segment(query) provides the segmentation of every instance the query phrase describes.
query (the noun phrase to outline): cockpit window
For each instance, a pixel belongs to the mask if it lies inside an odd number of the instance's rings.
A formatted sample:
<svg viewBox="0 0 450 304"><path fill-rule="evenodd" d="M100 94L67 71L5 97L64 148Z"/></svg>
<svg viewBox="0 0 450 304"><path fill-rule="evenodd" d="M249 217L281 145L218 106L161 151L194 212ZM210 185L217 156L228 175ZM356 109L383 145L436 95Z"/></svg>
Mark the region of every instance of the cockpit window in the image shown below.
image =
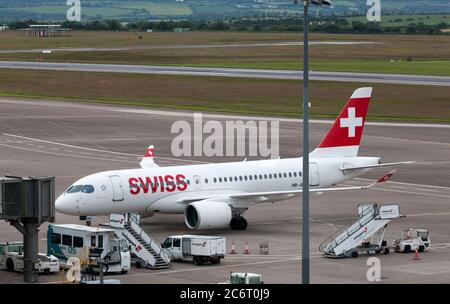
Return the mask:
<svg viewBox="0 0 450 304"><path fill-rule="evenodd" d="M82 189L82 185L72 185L72 186L68 188L66 192L69 193L74 193L78 192Z"/></svg>
<svg viewBox="0 0 450 304"><path fill-rule="evenodd" d="M86 193L90 193L94 192L94 187L91 185L84 185L81 190L81 192Z"/></svg>

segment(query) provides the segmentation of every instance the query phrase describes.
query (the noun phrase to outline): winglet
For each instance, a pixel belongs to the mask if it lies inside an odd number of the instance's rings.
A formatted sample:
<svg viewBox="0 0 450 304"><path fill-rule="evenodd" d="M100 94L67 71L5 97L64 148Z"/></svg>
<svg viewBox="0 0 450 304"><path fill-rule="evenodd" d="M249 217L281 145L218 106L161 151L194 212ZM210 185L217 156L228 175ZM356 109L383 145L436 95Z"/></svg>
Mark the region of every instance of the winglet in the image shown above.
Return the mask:
<svg viewBox="0 0 450 304"><path fill-rule="evenodd" d="M154 161L154 147L155 146L151 145L146 149L146 151L140 163L141 168L147 168L158 167L158 166Z"/></svg>
<svg viewBox="0 0 450 304"><path fill-rule="evenodd" d="M392 170L380 178L375 182L366 187L369 188L371 188L376 185L380 183L382 183L386 182L393 176L396 171L397 170Z"/></svg>

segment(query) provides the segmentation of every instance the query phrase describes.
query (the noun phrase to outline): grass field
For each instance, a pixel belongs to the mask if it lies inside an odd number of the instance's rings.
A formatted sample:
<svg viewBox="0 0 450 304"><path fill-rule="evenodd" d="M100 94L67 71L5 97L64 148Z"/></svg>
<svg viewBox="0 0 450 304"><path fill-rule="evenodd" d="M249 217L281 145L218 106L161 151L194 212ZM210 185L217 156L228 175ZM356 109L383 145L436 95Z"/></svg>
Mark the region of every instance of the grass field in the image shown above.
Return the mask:
<svg viewBox="0 0 450 304"><path fill-rule="evenodd" d="M40 6L19 7L15 8L2 8L5 13L9 11L11 12L15 11L27 13L42 14L48 14L55 15L58 19L63 20L66 18L66 14L69 6L59 5L44 5ZM126 8L102 7L94 7L86 6L82 8L82 18L88 18L95 17L99 15L104 16L104 18L115 18L119 16L126 15L132 13L134 10Z"/></svg>
<svg viewBox="0 0 450 304"><path fill-rule="evenodd" d="M422 23L426 24L435 25L444 22L450 25L450 14L430 14L428 15L382 15L380 25L383 27L402 26L407 25L411 23ZM356 17L348 17L347 19L350 23L354 21L359 21L364 23L368 22L366 16L358 16Z"/></svg>
<svg viewBox="0 0 450 304"><path fill-rule="evenodd" d="M187 5L183 3L154 3L142 1L129 1L125 2L121 2L119 7L131 9L144 9L152 15L159 16L193 15L192 9Z"/></svg>
<svg viewBox="0 0 450 304"><path fill-rule="evenodd" d="M292 80L280 80L182 76L163 76L132 74L119 74L18 70L0 70L0 95L9 96L82 101L131 105L162 108L173 108L195 110L291 116L299 114L301 107L300 90L301 82ZM369 120L421 121L450 122L450 108L449 89L444 87L409 86L382 84L370 84L374 89L374 95L369 114ZM320 82L311 82L312 113L313 117L334 118L356 87L369 85L361 83ZM426 107L422 105L426 100Z"/></svg>
<svg viewBox="0 0 450 304"><path fill-rule="evenodd" d="M283 69L300 69L302 50L301 46L278 46L215 48L171 48L170 45L184 45L275 42L296 41L301 40L298 34L202 32L178 33L147 33L75 32L71 38L31 38L15 32L0 33L0 39L5 42L0 49L58 48L65 47L131 47L130 51L64 52L55 52L51 54L28 54L24 53L0 54L0 60L24 60L31 61L38 60L51 61L161 65L170 65ZM436 75L450 75L450 36L419 36L325 35L316 34L311 36L313 41L364 41L375 42L379 44L361 45L315 45L311 47L311 69L316 70L417 74ZM151 46L169 46L166 48L152 49ZM408 57L412 57L412 62L405 62Z"/></svg>
<svg viewBox="0 0 450 304"><path fill-rule="evenodd" d="M89 19L100 16L103 19L114 18L126 16L130 17L134 14L142 13L141 10L145 10L150 14L154 16L164 17L167 16L184 16L193 14L192 9L187 5L183 3L175 3L160 2L162 3L143 1L128 1L124 2L108 1L108 3L92 3L89 5L82 5L82 17ZM16 12L45 15L51 15L57 19L64 20L66 17L66 12L70 6L65 5L65 1L60 1L60 3L51 3L44 5L29 5L31 6L22 5L15 7L2 8L6 14L8 11L12 14Z"/></svg>

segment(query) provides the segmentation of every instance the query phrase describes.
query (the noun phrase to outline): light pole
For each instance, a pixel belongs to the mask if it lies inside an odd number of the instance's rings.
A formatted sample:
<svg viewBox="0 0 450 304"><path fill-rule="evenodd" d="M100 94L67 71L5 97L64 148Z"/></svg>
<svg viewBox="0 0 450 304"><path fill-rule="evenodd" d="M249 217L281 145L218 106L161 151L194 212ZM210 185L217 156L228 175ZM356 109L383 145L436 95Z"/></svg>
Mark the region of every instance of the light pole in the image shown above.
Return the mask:
<svg viewBox="0 0 450 304"><path fill-rule="evenodd" d="M309 94L308 90L309 86L309 47L308 30L309 22L308 13L309 3L317 5L331 5L331 0L303 0L304 12L304 24L303 28L304 34L304 39L303 43L304 47L303 83L303 164L302 201L302 219L303 223L302 232L302 284L310 284L310 260L309 215L309 189L310 185L309 178Z"/></svg>

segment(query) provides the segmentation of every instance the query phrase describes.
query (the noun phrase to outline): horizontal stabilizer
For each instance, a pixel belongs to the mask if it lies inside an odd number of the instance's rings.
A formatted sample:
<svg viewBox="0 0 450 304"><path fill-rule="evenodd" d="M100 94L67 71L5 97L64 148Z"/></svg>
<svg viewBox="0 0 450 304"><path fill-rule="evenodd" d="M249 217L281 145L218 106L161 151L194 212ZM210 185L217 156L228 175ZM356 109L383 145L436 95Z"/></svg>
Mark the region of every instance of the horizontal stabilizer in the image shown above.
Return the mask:
<svg viewBox="0 0 450 304"><path fill-rule="evenodd" d="M414 161L407 161L403 162L399 162L389 163L370 165L360 166L343 166L338 169L341 170L346 171L349 170L368 169L373 168L390 166L406 164L411 164L416 162Z"/></svg>

